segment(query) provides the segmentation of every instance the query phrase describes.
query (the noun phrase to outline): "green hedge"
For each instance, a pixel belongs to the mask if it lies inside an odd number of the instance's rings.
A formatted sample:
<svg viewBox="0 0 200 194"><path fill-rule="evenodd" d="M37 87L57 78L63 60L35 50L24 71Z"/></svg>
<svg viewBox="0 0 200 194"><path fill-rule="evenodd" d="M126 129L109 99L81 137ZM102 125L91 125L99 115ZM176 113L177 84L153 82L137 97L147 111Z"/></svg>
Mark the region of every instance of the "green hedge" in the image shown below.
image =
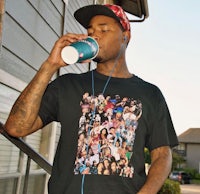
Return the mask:
<svg viewBox="0 0 200 194"><path fill-rule="evenodd" d="M158 193L159 194L181 194L180 184L178 182L167 179L161 189Z"/></svg>

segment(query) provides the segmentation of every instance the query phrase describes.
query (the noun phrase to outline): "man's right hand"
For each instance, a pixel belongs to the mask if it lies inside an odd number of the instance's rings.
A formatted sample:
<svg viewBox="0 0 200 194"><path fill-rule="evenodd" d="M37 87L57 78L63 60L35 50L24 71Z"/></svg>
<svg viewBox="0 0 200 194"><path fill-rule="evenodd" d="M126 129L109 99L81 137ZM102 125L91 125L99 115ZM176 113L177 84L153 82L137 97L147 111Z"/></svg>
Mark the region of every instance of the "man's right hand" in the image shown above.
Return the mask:
<svg viewBox="0 0 200 194"><path fill-rule="evenodd" d="M47 60L48 63L52 65L56 68L59 69L59 68L68 65L62 60L61 56L61 52L64 47L69 45L73 43L73 42L77 42L79 40L85 39L89 36L85 34L75 34L69 33L65 35L64 35L56 41L56 42Z"/></svg>

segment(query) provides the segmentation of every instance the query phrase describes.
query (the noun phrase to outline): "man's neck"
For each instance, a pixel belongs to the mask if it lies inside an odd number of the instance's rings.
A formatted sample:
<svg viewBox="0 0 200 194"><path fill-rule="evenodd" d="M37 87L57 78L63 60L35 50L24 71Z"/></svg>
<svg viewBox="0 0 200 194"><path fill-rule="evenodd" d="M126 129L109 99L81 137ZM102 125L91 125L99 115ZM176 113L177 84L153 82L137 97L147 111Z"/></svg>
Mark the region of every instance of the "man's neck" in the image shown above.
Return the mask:
<svg viewBox="0 0 200 194"><path fill-rule="evenodd" d="M111 62L99 63L97 64L97 68L96 70L97 72L107 76L122 78L129 78L133 76L134 75L130 73L127 67L126 62L127 61L117 61L115 65L115 62Z"/></svg>

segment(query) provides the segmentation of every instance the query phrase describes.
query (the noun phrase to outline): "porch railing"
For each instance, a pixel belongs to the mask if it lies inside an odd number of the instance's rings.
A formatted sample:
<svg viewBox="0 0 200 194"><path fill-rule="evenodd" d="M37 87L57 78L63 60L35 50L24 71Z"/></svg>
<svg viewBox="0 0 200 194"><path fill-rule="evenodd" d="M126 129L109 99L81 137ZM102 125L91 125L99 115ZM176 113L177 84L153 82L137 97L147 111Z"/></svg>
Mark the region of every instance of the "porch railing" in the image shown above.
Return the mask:
<svg viewBox="0 0 200 194"><path fill-rule="evenodd" d="M16 146L23 152L28 156L26 167L25 177L23 190L23 194L27 194L28 184L29 175L30 169L30 165L32 159L35 162L43 169L49 174L51 174L52 166L45 158L30 147L22 138L18 138L10 136L5 130L3 125L0 121L0 132L5 138L11 142Z"/></svg>

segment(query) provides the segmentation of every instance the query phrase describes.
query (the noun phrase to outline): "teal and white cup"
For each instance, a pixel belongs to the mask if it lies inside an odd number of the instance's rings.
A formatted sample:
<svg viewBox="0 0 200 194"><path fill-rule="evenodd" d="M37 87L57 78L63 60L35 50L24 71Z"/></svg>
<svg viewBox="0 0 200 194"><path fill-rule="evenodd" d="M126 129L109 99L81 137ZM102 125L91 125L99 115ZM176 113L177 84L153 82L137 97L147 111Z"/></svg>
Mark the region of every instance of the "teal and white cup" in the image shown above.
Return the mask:
<svg viewBox="0 0 200 194"><path fill-rule="evenodd" d="M91 37L89 37L86 39L80 40L71 44L71 45L64 47L61 52L61 56L63 60L66 64L72 64L84 61L84 60L93 59L96 57L99 51L99 47L97 41Z"/></svg>

